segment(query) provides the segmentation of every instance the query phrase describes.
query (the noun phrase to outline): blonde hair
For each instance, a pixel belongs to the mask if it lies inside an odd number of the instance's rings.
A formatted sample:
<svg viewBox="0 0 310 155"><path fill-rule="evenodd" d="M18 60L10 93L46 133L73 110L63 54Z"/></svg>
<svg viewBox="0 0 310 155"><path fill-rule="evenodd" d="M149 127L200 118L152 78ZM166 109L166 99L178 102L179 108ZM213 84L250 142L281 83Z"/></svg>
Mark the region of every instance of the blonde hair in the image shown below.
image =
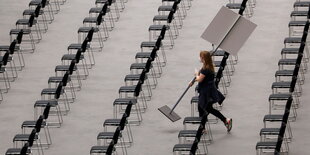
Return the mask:
<svg viewBox="0 0 310 155"><path fill-rule="evenodd" d="M212 71L213 72L215 72L213 61L211 55L209 51L201 51L200 53L200 57L203 64L203 68L202 66L203 69L208 69Z"/></svg>

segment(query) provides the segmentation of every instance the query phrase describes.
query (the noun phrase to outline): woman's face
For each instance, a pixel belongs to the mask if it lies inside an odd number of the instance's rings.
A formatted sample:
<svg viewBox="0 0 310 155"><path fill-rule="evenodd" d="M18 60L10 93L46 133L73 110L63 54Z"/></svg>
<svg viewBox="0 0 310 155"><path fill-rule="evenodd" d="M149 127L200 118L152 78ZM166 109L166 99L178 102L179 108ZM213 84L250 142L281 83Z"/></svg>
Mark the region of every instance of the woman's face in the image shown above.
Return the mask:
<svg viewBox="0 0 310 155"><path fill-rule="evenodd" d="M199 59L200 63L203 63L201 56L199 56Z"/></svg>

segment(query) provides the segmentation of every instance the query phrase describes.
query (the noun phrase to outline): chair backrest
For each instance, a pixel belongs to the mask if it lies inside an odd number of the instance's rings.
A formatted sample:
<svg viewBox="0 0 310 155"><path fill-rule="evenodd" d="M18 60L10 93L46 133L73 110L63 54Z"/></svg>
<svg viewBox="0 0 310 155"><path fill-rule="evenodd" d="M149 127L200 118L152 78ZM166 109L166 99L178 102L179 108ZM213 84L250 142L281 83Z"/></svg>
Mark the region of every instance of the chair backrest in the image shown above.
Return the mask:
<svg viewBox="0 0 310 155"><path fill-rule="evenodd" d="M296 76L297 77L299 72L300 66L299 64L296 64L293 71L293 76Z"/></svg>
<svg viewBox="0 0 310 155"><path fill-rule="evenodd" d="M75 60L78 65L79 62L81 57L82 49L78 49L78 50L75 56Z"/></svg>
<svg viewBox="0 0 310 155"><path fill-rule="evenodd" d="M161 40L163 40L164 39L167 28L167 26L165 25L163 25L162 29L159 36L161 36ZM159 45L160 45L160 44L159 43Z"/></svg>
<svg viewBox="0 0 310 155"><path fill-rule="evenodd" d="M112 139L114 140L114 144L117 144L118 142L118 141L120 134L120 130L121 132L120 127L117 127L115 131Z"/></svg>
<svg viewBox="0 0 310 155"><path fill-rule="evenodd" d="M292 76L292 80L290 86L289 92L292 93L293 93L296 86L297 78L297 76ZM295 66L295 68L296 68L296 67Z"/></svg>
<svg viewBox="0 0 310 155"><path fill-rule="evenodd" d="M32 131L29 136L28 140L27 140L29 144L29 147L32 147L37 131L36 133L36 129L32 129Z"/></svg>
<svg viewBox="0 0 310 155"><path fill-rule="evenodd" d="M238 14L242 16L244 11L246 7L246 4L248 0L243 0L241 4L241 6L238 13L240 13Z"/></svg>
<svg viewBox="0 0 310 155"><path fill-rule="evenodd" d="M108 4L106 2L102 8L101 12L105 13L103 14L104 16L107 12L108 8Z"/></svg>
<svg viewBox="0 0 310 155"><path fill-rule="evenodd" d="M9 50L10 54L14 54L15 49L17 42L17 41L15 38L11 43L9 47Z"/></svg>
<svg viewBox="0 0 310 155"><path fill-rule="evenodd" d="M146 69L143 69L140 75L139 80L140 81L142 81L142 85L144 83L146 74L146 70L145 72Z"/></svg>
<svg viewBox="0 0 310 155"><path fill-rule="evenodd" d="M220 68L219 68L217 73L215 77L215 85L217 89L218 87L218 86L222 77L223 77L223 73L224 67L220 66Z"/></svg>
<svg viewBox="0 0 310 155"><path fill-rule="evenodd" d="M61 82L60 82L57 87L55 94L55 98L54 96L55 99L59 99L62 92L63 87L63 83Z"/></svg>
<svg viewBox="0 0 310 155"><path fill-rule="evenodd" d="M89 32L88 31L87 38L86 36L88 42L91 42L93 37L94 31L94 27L92 27Z"/></svg>
<svg viewBox="0 0 310 155"><path fill-rule="evenodd" d="M20 30L16 38L18 44L21 44L24 31L22 30L24 29L20 29Z"/></svg>
<svg viewBox="0 0 310 155"><path fill-rule="evenodd" d="M119 126L121 131L124 130L125 124L126 126L127 119L128 117L126 113L125 112L122 116L122 118L121 118Z"/></svg>
<svg viewBox="0 0 310 155"><path fill-rule="evenodd" d="M44 8L45 8L47 1L48 0L42 0L41 3L41 7Z"/></svg>
<svg viewBox="0 0 310 155"><path fill-rule="evenodd" d="M114 140L111 140L111 141L107 149L106 154L107 155L112 155L113 151L114 151L114 147L115 143Z"/></svg>
<svg viewBox="0 0 310 155"><path fill-rule="evenodd" d="M36 17L38 17L40 12L41 6L41 4L37 6L35 10L34 15Z"/></svg>
<svg viewBox="0 0 310 155"><path fill-rule="evenodd" d="M160 35L157 39L155 44L155 48L156 46L159 50L160 46L161 48L163 36Z"/></svg>
<svg viewBox="0 0 310 155"><path fill-rule="evenodd" d="M101 11L97 17L96 21L96 25L100 25L101 24L103 19L103 14L104 16L105 12Z"/></svg>
<svg viewBox="0 0 310 155"><path fill-rule="evenodd" d="M34 18L36 16L32 15L29 17L29 21L28 26L31 27L33 26Z"/></svg>
<svg viewBox="0 0 310 155"><path fill-rule="evenodd" d="M43 116L45 120L48 119L49 114L51 106L50 103L47 103L47 104L43 112Z"/></svg>
<svg viewBox="0 0 310 155"><path fill-rule="evenodd" d="M308 11L307 18L309 21L310 17L310 4L308 7Z"/></svg>
<svg viewBox="0 0 310 155"><path fill-rule="evenodd" d="M135 89L134 94L135 97L138 97L140 93L143 82L142 81L138 81L138 82Z"/></svg>
<svg viewBox="0 0 310 155"><path fill-rule="evenodd" d="M35 127L33 127L37 130L35 131L39 133L40 132L44 117L43 115L40 115L36 122Z"/></svg>
<svg viewBox="0 0 310 155"><path fill-rule="evenodd" d="M308 30L306 28L306 26L305 26L303 34L301 40L301 42L306 42L307 40ZM309 27L308 26L308 28L309 28Z"/></svg>
<svg viewBox="0 0 310 155"><path fill-rule="evenodd" d="M1 63L1 65L6 66L8 61L9 56L9 52L6 52L3 57Z"/></svg>
<svg viewBox="0 0 310 155"><path fill-rule="evenodd" d="M195 137L195 139L191 147L190 152L189 154L192 155L196 155L196 152L198 148L198 144L199 142Z"/></svg>
<svg viewBox="0 0 310 155"><path fill-rule="evenodd" d="M171 11L170 11L168 15L168 19L167 23L171 23L173 19L174 13L176 11L173 10Z"/></svg>
<svg viewBox="0 0 310 155"><path fill-rule="evenodd" d="M132 107L132 103L130 100L130 102L127 106L125 110L125 113L127 117L130 117Z"/></svg>
<svg viewBox="0 0 310 155"><path fill-rule="evenodd" d="M69 71L68 69L70 75L72 75L74 70L75 64L76 66L76 61L74 60L72 60L69 67Z"/></svg>
<svg viewBox="0 0 310 155"><path fill-rule="evenodd" d="M82 52L85 52L87 48L88 40L90 40L86 37L82 43L81 48L80 48Z"/></svg>
<svg viewBox="0 0 310 155"><path fill-rule="evenodd" d="M69 72L67 71L64 75L61 82L62 82L62 86L66 86L68 82L69 76Z"/></svg>
<svg viewBox="0 0 310 155"><path fill-rule="evenodd" d="M150 57L151 61L154 61L156 57L158 49L159 48L155 47L152 49L151 55L150 53Z"/></svg>
<svg viewBox="0 0 310 155"><path fill-rule="evenodd" d="M300 46L298 50L298 54L303 54L305 47L305 42L301 42Z"/></svg>
<svg viewBox="0 0 310 155"><path fill-rule="evenodd" d="M152 61L154 61L150 58L151 59L148 59L146 63L145 68L144 68L146 73L148 73L150 70L152 66Z"/></svg>
<svg viewBox="0 0 310 155"><path fill-rule="evenodd" d="M25 143L20 152L20 155L27 155L28 147L29 147L29 143Z"/></svg>

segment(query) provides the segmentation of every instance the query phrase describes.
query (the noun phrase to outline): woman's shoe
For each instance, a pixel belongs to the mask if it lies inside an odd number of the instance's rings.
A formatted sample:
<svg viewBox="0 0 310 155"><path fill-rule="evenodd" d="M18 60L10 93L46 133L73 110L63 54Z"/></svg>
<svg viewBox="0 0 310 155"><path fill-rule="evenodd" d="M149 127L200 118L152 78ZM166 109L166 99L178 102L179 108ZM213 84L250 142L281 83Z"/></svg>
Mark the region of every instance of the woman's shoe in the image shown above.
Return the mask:
<svg viewBox="0 0 310 155"><path fill-rule="evenodd" d="M226 128L227 128L227 132L230 132L232 128L232 119L230 118L228 119L227 120L225 124Z"/></svg>

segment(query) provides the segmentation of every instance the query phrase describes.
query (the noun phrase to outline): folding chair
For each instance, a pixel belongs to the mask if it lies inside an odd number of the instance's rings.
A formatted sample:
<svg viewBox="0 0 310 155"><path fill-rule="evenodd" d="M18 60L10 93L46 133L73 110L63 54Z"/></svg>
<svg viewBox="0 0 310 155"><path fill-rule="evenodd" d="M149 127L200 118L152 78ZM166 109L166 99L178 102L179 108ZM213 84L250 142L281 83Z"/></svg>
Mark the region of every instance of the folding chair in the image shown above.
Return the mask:
<svg viewBox="0 0 310 155"><path fill-rule="evenodd" d="M47 147L49 147L52 143L51 135L50 134L49 127L46 122L45 120L44 122L44 116L42 115L40 115L38 119L36 121L30 120L32 121L24 121L21 126L22 130L22 134L25 134L26 133L26 129L31 129L35 128L37 133L40 133L42 127L44 129L45 143L41 143L41 145L43 145ZM41 137L40 139L42 140Z"/></svg>
<svg viewBox="0 0 310 155"><path fill-rule="evenodd" d="M47 122L47 125L51 127L60 127L63 122L62 114L66 114L66 111L64 110L62 111L59 104L57 100L37 100L34 105L34 119L38 118L39 116L43 114L44 117ZM51 117L49 116L56 116L56 121L51 121ZM48 116L50 118L48 121L47 120ZM42 112L43 110L43 113Z"/></svg>
<svg viewBox="0 0 310 155"><path fill-rule="evenodd" d="M14 136L13 141L15 148L18 148L18 142L24 143L27 142L31 148L31 149L36 148L38 152L39 155L42 153L42 155L44 155L44 152L42 147L41 142L38 135L39 133L35 130L37 129L33 129L30 134L18 134ZM36 142L36 147L33 146L33 143Z"/></svg>
<svg viewBox="0 0 310 155"><path fill-rule="evenodd" d="M29 147L29 143L25 143L23 147L21 148L10 148L6 151L5 155L28 155L32 153L30 148Z"/></svg>
<svg viewBox="0 0 310 155"><path fill-rule="evenodd" d="M113 155L115 155L115 152L117 155L116 150L114 146L115 144L113 140L112 140L108 146L92 146L90 151L90 155L95 154L101 154L112 155L113 152Z"/></svg>
<svg viewBox="0 0 310 155"><path fill-rule="evenodd" d="M121 128L119 127L118 126L115 130L115 132L100 132L97 136L97 140L98 146L102 146L101 141L104 141L104 144L102 145L106 145L108 144L107 140L113 140L115 142L115 146L116 148L118 147L122 148L122 151L123 155L127 155L127 150L125 146L124 145L124 139L121 132ZM120 141L119 143L117 142ZM120 145L117 145L118 144Z"/></svg>
<svg viewBox="0 0 310 155"><path fill-rule="evenodd" d="M31 51L31 53L33 53L35 49L35 44L34 39L33 37L30 29L11 29L9 35L10 33L10 40L11 42L15 39L19 40L17 38L22 35L23 39L23 41L19 43L23 52L26 51ZM26 45L27 43L31 45L28 46ZM27 36L29 37L25 38L27 34ZM14 37L15 35L16 37L16 38Z"/></svg>
<svg viewBox="0 0 310 155"><path fill-rule="evenodd" d="M113 16L111 12L111 8L110 10L109 5L110 4L106 3L101 7L94 7L89 10L89 14L91 18L94 13L96 16L101 12L105 13L105 15L103 17L105 21L109 21L110 25L109 23L110 26L107 27L109 31L113 30L113 29L115 25L114 23L115 23ZM105 16L107 13L107 17Z"/></svg>
<svg viewBox="0 0 310 155"><path fill-rule="evenodd" d="M123 143L127 146L131 146L133 142L133 137L130 125L127 120L128 119L128 115L125 113L124 113L121 119L106 119L103 124L104 130L104 132L107 132L108 131L108 127L117 127L121 125L122 124L124 124L124 126L122 127L126 128L126 133L122 132L122 135L124 138L125 134L128 138L128 140Z"/></svg>

